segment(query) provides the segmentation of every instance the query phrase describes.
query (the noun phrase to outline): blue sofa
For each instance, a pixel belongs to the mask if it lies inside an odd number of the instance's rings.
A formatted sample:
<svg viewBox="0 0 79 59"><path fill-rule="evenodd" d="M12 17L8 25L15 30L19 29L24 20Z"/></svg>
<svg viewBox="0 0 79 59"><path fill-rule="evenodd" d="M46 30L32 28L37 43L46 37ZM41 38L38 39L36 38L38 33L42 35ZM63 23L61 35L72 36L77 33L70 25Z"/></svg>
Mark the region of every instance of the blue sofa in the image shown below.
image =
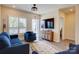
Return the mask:
<svg viewBox="0 0 79 59"><path fill-rule="evenodd" d="M6 32L2 32L0 35L0 36L4 38L5 36L5 40L8 39L9 39L9 40L11 44L11 46L17 46L22 44L18 37L18 35L10 35Z"/></svg>
<svg viewBox="0 0 79 59"><path fill-rule="evenodd" d="M6 36L2 35L0 35L0 49L7 48L7 47L11 47L10 41Z"/></svg>
<svg viewBox="0 0 79 59"><path fill-rule="evenodd" d="M17 46L13 47L10 47L3 49L0 50L0 54L29 54L29 44L24 44L22 45Z"/></svg>
<svg viewBox="0 0 79 59"><path fill-rule="evenodd" d="M25 33L24 32L24 37L25 41L30 42L34 41L35 39L36 41L36 34L30 31L29 31Z"/></svg>
<svg viewBox="0 0 79 59"><path fill-rule="evenodd" d="M22 44L18 37L18 35L11 35L11 36L6 32L2 32L0 35L0 54L23 54L27 53L25 54L29 53L29 45L27 44Z"/></svg>
<svg viewBox="0 0 79 59"><path fill-rule="evenodd" d="M77 45L70 43L69 45L69 49L65 51L62 51L55 54L79 54L79 45Z"/></svg>

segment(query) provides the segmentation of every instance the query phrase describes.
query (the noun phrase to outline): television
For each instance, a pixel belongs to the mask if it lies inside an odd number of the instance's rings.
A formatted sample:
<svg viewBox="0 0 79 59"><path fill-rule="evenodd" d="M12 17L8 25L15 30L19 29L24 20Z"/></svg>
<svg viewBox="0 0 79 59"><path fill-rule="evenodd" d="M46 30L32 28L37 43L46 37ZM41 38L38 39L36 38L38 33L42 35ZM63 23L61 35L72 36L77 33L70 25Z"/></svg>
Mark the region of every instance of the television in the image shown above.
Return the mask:
<svg viewBox="0 0 79 59"><path fill-rule="evenodd" d="M44 28L49 28L54 29L54 18L48 18L50 19L45 19L40 23L42 24L41 27Z"/></svg>

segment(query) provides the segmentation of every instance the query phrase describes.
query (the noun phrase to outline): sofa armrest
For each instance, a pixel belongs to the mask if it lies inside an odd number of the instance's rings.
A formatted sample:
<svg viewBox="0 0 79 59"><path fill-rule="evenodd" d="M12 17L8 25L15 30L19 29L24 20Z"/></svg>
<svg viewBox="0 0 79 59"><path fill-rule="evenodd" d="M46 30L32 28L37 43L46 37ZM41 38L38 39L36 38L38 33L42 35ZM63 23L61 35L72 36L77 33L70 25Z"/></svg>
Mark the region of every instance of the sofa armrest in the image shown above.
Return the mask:
<svg viewBox="0 0 79 59"><path fill-rule="evenodd" d="M0 50L0 54L29 54L29 44L23 44L25 45L21 45L14 47L7 48Z"/></svg>

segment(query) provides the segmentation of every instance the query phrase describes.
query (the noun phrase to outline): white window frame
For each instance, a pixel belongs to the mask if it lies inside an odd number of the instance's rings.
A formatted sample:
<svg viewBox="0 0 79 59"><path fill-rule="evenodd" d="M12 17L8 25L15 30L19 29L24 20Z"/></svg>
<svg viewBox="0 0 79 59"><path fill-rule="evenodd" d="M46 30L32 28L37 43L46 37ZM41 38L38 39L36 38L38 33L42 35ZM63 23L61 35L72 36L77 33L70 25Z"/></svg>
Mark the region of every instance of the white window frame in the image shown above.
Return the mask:
<svg viewBox="0 0 79 59"><path fill-rule="evenodd" d="M19 29L25 28L26 31L27 29L27 19L24 17L19 17L18 20L18 33L20 33L20 30ZM22 18L26 19L26 27L19 27L19 19Z"/></svg>
<svg viewBox="0 0 79 59"><path fill-rule="evenodd" d="M21 27L24 28L25 28L26 32L27 30L27 18L23 17L17 17L18 22L18 27L9 27L9 17L15 17L17 16L9 16L8 19L8 33L10 28L14 28L18 30L17 34L21 33L19 32L21 28L20 26L19 28L19 19L21 18L25 18L26 20L26 27ZM11 35L12 35L12 34L11 33Z"/></svg>

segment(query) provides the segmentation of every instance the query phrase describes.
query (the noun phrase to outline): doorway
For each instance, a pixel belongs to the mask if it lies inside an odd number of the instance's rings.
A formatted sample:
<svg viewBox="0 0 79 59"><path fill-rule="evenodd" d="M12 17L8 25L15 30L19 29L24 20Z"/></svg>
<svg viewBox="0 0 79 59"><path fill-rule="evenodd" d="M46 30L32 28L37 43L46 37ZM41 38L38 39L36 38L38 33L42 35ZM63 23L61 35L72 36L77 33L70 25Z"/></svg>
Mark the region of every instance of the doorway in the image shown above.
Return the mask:
<svg viewBox="0 0 79 59"><path fill-rule="evenodd" d="M72 7L64 8L60 9L59 13L60 11L60 39L63 40L68 39L66 40L71 40L75 41L75 10L74 6Z"/></svg>
<svg viewBox="0 0 79 59"><path fill-rule="evenodd" d="M63 40L64 28L64 17L60 17L60 40Z"/></svg>
<svg viewBox="0 0 79 59"><path fill-rule="evenodd" d="M39 36L40 32L39 33L40 29L40 20L38 19L32 19L32 30L35 34L36 32L36 39L39 40Z"/></svg>

